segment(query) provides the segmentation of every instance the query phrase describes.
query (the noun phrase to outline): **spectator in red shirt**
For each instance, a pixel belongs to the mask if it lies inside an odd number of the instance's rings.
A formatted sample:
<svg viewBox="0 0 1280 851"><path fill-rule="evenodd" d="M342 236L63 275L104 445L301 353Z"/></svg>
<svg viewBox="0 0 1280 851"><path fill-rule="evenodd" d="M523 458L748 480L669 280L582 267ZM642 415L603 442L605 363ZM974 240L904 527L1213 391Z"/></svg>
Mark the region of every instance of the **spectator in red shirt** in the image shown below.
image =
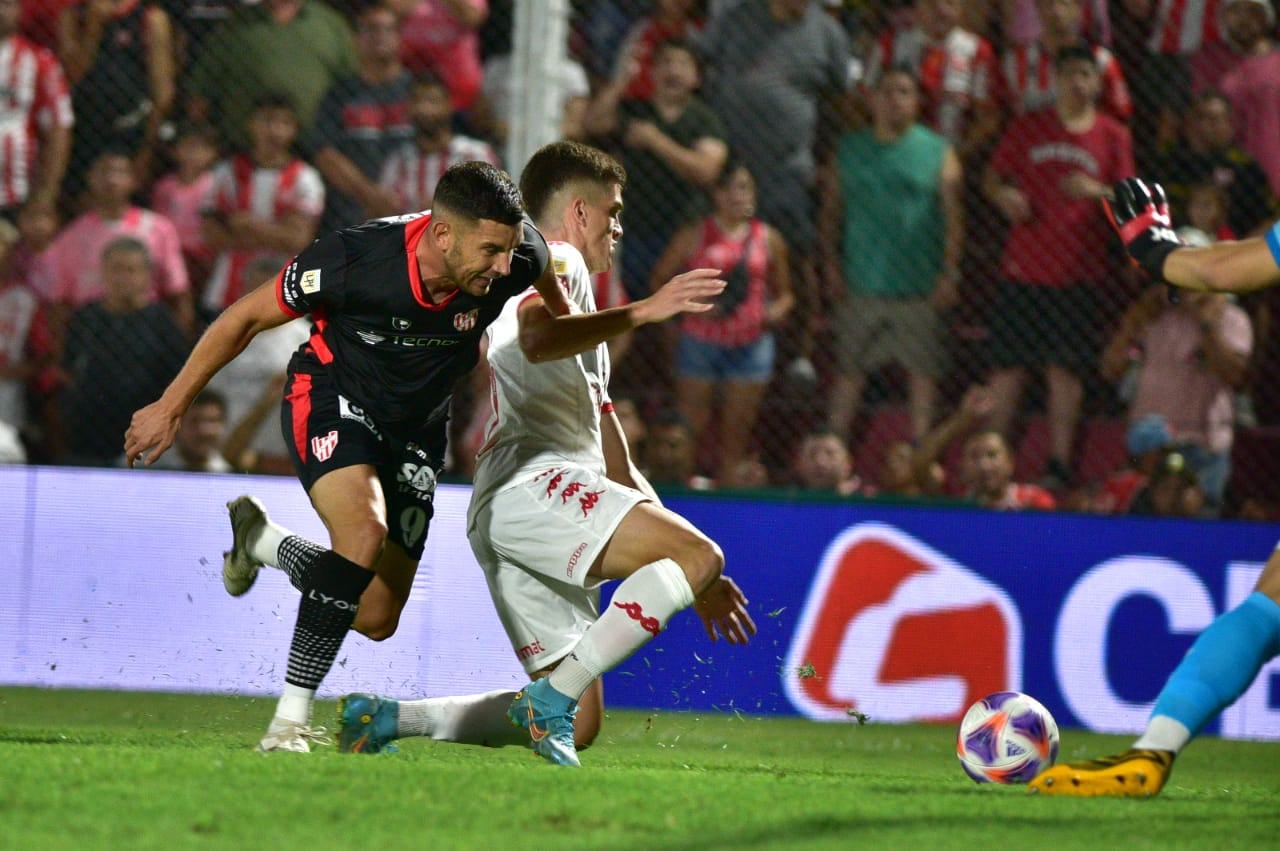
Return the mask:
<svg viewBox="0 0 1280 851"><path fill-rule="evenodd" d="M962 477L969 497L983 507L1002 510L1020 510L1027 509L1052 510L1057 507L1053 495L1038 485L1013 482L1014 462L1012 452L1007 441L1000 432L988 429L975 433L965 441L962 458Z"/></svg>
<svg viewBox="0 0 1280 851"><path fill-rule="evenodd" d="M1056 59L1058 98L1053 108L1014 119L999 143L983 180L983 193L1011 224L1000 265L1000 280L991 310L991 358L995 368L988 383L996 403L991 427L1008 434L1030 369L1044 369L1047 380L1051 449L1048 473L1065 485L1071 481L1071 452L1083 394L1082 373L1095 367L1099 328L1097 309L1098 287L1109 275L1106 246L1111 234L1098 200L1107 194L1112 183L1133 172L1132 141L1126 126L1095 108L1101 78L1090 46L1082 43L1062 49Z"/></svg>

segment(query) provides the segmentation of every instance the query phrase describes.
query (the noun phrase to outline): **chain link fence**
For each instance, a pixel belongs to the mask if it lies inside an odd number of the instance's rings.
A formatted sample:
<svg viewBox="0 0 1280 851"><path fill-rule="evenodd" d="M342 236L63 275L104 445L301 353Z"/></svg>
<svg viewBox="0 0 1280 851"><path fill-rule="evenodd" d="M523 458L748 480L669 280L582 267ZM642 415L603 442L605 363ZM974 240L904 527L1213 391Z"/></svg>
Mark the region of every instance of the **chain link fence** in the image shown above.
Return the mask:
<svg viewBox="0 0 1280 851"><path fill-rule="evenodd" d="M7 53L1 168L6 282L0 294L0 443L8 457L42 463L114 465L130 412L158 396L208 321L326 230L429 206L434 182L452 161L489 158L514 172L536 144L563 136L604 147L628 167L624 238L612 269L598 278L601 307L638 300L684 269L714 264L731 284L714 313L641 328L614 343L613 395L642 468L663 487L761 488L867 497L969 498L990 506L1272 518L1280 507L1275 471L1280 401L1272 387L1274 291L1239 300L1189 295L1175 302L1129 267L1105 220L1101 201L1112 181L1135 173L1164 183L1187 242L1250 237L1271 226L1280 179L1275 11L1267 0L1163 0L1159 2L806 2L802 0L560 0L517 8L512 0L393 0L380 4L311 0L0 3ZM263 337L194 406L167 463L175 467L291 472L278 430L279 372L307 329L300 323ZM486 395L475 381L456 393L451 473L464 479Z"/></svg>

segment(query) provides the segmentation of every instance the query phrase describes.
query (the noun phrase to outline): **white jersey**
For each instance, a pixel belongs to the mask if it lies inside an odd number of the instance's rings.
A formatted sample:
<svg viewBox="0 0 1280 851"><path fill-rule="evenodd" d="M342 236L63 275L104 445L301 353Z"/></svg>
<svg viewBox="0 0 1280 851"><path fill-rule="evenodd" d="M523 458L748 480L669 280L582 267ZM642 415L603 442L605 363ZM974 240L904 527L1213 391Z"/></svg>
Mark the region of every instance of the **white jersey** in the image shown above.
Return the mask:
<svg viewBox="0 0 1280 851"><path fill-rule="evenodd" d="M525 296L509 299L498 319L487 328L491 414L477 458L472 501L474 505L486 502L497 492L516 483L523 474L558 464L578 465L602 473L605 467L601 437L601 415L610 405L608 386L610 363L606 344L575 356L536 364L529 361L518 343L518 307L535 291L531 289ZM594 312L596 308L591 277L580 251L564 242L549 242L554 270L575 311Z"/></svg>

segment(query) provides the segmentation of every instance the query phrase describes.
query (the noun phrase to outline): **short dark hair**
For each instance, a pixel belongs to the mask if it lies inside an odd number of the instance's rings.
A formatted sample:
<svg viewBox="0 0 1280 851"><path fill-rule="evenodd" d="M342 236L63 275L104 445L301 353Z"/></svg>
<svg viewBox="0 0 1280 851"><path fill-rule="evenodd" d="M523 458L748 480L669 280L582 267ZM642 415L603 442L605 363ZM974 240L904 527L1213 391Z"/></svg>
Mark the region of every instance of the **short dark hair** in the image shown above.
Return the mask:
<svg viewBox="0 0 1280 851"><path fill-rule="evenodd" d="M892 75L904 76L910 79L918 89L920 84L918 72L911 66L904 63L895 63L885 68L881 73L876 83L876 90Z"/></svg>
<svg viewBox="0 0 1280 851"><path fill-rule="evenodd" d="M197 394L188 407L188 409L209 405L217 406L225 417L228 410L228 405L226 397L219 391L215 389L206 387Z"/></svg>
<svg viewBox="0 0 1280 851"><path fill-rule="evenodd" d="M269 90L261 93L254 97L251 103L251 114L262 110L273 109L286 110L297 117L297 107L293 97L282 91Z"/></svg>
<svg viewBox="0 0 1280 851"><path fill-rule="evenodd" d="M1068 44L1059 49L1055 55L1054 62L1056 68L1072 61L1082 61L1090 63L1093 67L1097 68L1097 62L1092 45L1082 39Z"/></svg>
<svg viewBox="0 0 1280 851"><path fill-rule="evenodd" d="M603 187L613 184L626 187L626 171L620 163L608 154L596 148L577 142L565 140L547 144L536 151L522 172L520 188L531 216L536 222L548 212L547 207L554 195L563 187L574 182L588 182Z"/></svg>
<svg viewBox="0 0 1280 851"><path fill-rule="evenodd" d="M151 252L147 245L137 237L128 235L121 235L113 238L102 248L99 256L102 261L115 254L128 253L136 254L143 257L148 267L154 265Z"/></svg>
<svg viewBox="0 0 1280 851"><path fill-rule="evenodd" d="M520 190L506 172L487 162L479 161L468 161L449 167L441 177L434 193L433 208L437 208L446 214L474 221L488 220L514 226L523 220L524 205Z"/></svg>
<svg viewBox="0 0 1280 851"><path fill-rule="evenodd" d="M428 89L442 89L447 95L451 94L449 87L441 77L429 70L422 70L413 75L410 82L409 90Z"/></svg>
<svg viewBox="0 0 1280 851"><path fill-rule="evenodd" d="M673 35L661 39L654 44L650 55L656 57L659 52L670 49L683 51L692 58L701 70L703 63L703 57L702 53L693 41L683 36Z"/></svg>

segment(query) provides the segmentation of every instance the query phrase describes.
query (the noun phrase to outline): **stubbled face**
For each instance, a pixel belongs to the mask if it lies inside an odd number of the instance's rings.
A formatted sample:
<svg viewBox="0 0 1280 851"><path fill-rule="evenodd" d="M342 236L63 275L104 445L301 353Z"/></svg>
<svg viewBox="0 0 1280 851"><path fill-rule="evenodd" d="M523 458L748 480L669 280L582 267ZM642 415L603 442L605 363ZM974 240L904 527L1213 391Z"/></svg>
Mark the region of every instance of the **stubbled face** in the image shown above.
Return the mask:
<svg viewBox="0 0 1280 851"><path fill-rule="evenodd" d="M598 198L583 203L583 212L585 219L582 252L588 270L593 273L605 271L612 267L614 250L623 233L621 215L623 207L621 186L612 183L608 190L598 192Z"/></svg>
<svg viewBox="0 0 1280 851"><path fill-rule="evenodd" d="M430 138L434 137L451 126L452 118L452 107L448 91L445 87L433 84L427 85L419 84L411 89L407 106L410 119L419 136Z"/></svg>
<svg viewBox="0 0 1280 851"><path fill-rule="evenodd" d="M852 475L852 460L847 449L835 435L821 435L807 438L802 445L797 460L797 474L802 484L809 489L834 491Z"/></svg>
<svg viewBox="0 0 1280 851"><path fill-rule="evenodd" d="M483 219L473 223L450 223L444 257L447 277L457 288L477 297L487 294L494 280L510 274L513 255L521 240L523 233L523 224L506 225L496 221Z"/></svg>
<svg viewBox="0 0 1280 851"><path fill-rule="evenodd" d="M1005 441L995 434L984 433L975 436L966 444L963 455L963 471L966 484L980 497L995 499L1003 495L1012 480L1013 470L1013 459Z"/></svg>

